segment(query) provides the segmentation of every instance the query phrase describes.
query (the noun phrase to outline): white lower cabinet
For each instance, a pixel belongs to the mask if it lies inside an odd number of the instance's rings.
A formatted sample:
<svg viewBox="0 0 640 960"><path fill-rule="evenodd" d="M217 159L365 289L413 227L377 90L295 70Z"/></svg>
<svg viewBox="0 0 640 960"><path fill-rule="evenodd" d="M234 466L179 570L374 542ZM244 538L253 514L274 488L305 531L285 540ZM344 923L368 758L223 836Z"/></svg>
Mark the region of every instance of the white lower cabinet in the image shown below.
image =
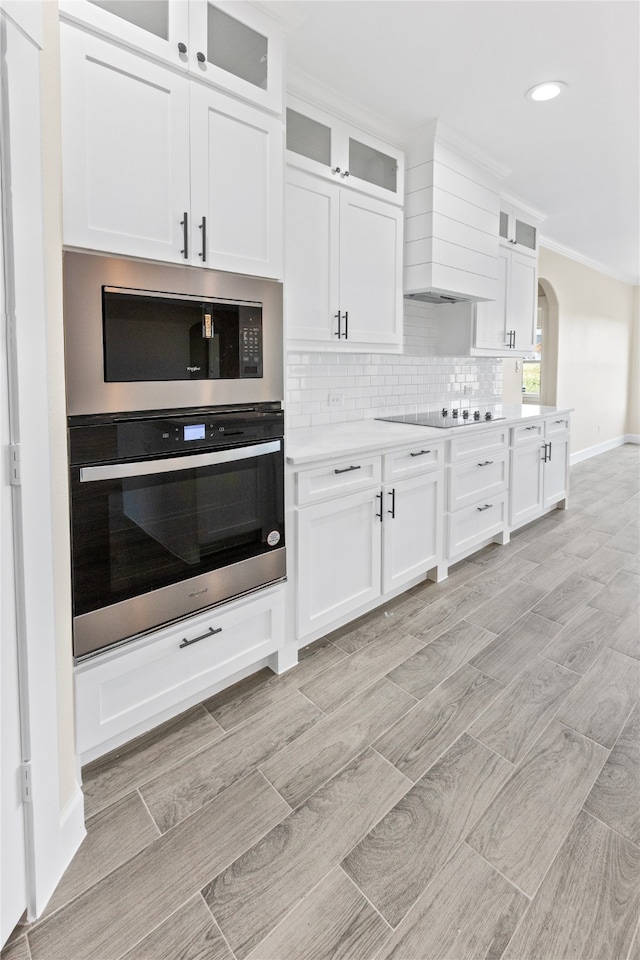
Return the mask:
<svg viewBox="0 0 640 960"><path fill-rule="evenodd" d="M335 461L295 473L293 485L297 506L294 512L296 526L295 549L295 626L297 641L318 636L324 628L331 628L370 607L380 598L399 590L406 584L416 581L441 563L443 501L442 444L408 449L368 458ZM321 489L325 491L324 498L315 503Z"/></svg>
<svg viewBox="0 0 640 960"><path fill-rule="evenodd" d="M511 446L509 528L516 528L535 519L555 505L560 504L567 499L570 458L570 449L569 416L546 420L542 419L512 428Z"/></svg>
<svg viewBox="0 0 640 960"><path fill-rule="evenodd" d="M447 556L448 562L455 562L472 552L484 543L499 535L504 535L507 525L508 474L508 432L506 428L482 428L462 437L456 437L450 441L448 475Z"/></svg>
<svg viewBox="0 0 640 960"><path fill-rule="evenodd" d="M285 633L284 620L284 585L266 589L188 619L77 665L75 675L77 751L85 762L152 726L178 713L221 688L224 680L283 649Z"/></svg>
<svg viewBox="0 0 640 960"><path fill-rule="evenodd" d="M385 484L383 491L383 523L382 528L383 552L383 593L390 592L439 564L441 557L441 523L443 499L442 490L442 473L438 471L420 475L391 484Z"/></svg>
<svg viewBox="0 0 640 960"><path fill-rule="evenodd" d="M341 618L378 597L381 592L381 548L379 510L381 495L379 490L372 489L312 505L297 512L297 635L301 638Z"/></svg>

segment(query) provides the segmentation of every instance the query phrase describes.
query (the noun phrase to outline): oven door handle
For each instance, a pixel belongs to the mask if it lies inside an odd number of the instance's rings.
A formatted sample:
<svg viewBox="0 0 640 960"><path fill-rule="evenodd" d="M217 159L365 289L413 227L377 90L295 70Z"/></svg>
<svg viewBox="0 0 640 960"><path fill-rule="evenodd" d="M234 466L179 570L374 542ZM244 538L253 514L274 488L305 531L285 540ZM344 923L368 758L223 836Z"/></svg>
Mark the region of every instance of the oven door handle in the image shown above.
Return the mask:
<svg viewBox="0 0 640 960"><path fill-rule="evenodd" d="M172 458L84 467L80 469L80 483L126 478L171 472L179 470L191 469L241 460L277 453L281 450L281 440L275 440L244 447L221 450Z"/></svg>

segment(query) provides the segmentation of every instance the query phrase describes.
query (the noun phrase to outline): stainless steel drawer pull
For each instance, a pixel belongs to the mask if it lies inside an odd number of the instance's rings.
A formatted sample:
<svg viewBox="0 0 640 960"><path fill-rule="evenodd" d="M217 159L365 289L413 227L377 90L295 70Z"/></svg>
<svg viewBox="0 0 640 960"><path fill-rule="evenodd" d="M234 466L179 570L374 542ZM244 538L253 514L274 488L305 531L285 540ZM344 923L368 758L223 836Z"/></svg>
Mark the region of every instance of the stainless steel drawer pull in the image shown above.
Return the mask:
<svg viewBox="0 0 640 960"><path fill-rule="evenodd" d="M353 465L346 468L335 468L334 473L336 474L340 474L357 470L361 469L361 465Z"/></svg>
<svg viewBox="0 0 640 960"><path fill-rule="evenodd" d="M485 510L490 508L494 505L492 504L485 504L484 506L478 507L476 509L480 512L486 511Z"/></svg>
<svg viewBox="0 0 640 960"><path fill-rule="evenodd" d="M493 464L493 461L488 460L483 462L476 464L480 467Z"/></svg>
<svg viewBox="0 0 640 960"><path fill-rule="evenodd" d="M410 456L413 457L418 457L420 456L429 454L432 450L421 450L418 452L410 452Z"/></svg>
<svg viewBox="0 0 640 960"><path fill-rule="evenodd" d="M188 646L198 642L211 636L218 633L222 632L222 628L215 628L209 627L207 632L201 635L190 640L185 639L180 643L179 648L184 648Z"/></svg>

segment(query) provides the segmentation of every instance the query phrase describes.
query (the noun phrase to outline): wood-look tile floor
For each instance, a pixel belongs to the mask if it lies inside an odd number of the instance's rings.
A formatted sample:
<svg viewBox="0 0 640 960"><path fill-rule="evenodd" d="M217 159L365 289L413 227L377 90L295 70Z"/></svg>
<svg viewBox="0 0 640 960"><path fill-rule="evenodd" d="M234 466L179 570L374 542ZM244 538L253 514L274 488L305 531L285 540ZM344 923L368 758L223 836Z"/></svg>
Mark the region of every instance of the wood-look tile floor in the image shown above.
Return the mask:
<svg viewBox="0 0 640 960"><path fill-rule="evenodd" d="M639 960L640 800L639 447L627 445L571 468L570 510L554 512L517 532L507 547L492 545L452 569L446 582L424 584L302 651L300 664L280 678L264 670L83 769L88 835L40 921L13 937L1 960L433 960Z"/></svg>

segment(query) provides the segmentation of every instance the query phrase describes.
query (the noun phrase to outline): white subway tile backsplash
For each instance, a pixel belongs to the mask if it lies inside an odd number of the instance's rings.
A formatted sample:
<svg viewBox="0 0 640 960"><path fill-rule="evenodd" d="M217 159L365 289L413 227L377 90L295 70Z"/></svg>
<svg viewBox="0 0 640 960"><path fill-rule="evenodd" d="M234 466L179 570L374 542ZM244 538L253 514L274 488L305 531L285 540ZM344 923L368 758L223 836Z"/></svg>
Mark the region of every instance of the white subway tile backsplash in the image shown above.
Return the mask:
<svg viewBox="0 0 640 960"><path fill-rule="evenodd" d="M435 410L444 404L469 406L476 402L498 402L502 400L502 361L495 358L458 358L436 357L434 346L437 336L432 305L415 301L405 301L403 355L309 352L288 354L286 370L286 424L289 428L351 421L404 413L414 409ZM342 406L329 408L329 392L342 394Z"/></svg>

